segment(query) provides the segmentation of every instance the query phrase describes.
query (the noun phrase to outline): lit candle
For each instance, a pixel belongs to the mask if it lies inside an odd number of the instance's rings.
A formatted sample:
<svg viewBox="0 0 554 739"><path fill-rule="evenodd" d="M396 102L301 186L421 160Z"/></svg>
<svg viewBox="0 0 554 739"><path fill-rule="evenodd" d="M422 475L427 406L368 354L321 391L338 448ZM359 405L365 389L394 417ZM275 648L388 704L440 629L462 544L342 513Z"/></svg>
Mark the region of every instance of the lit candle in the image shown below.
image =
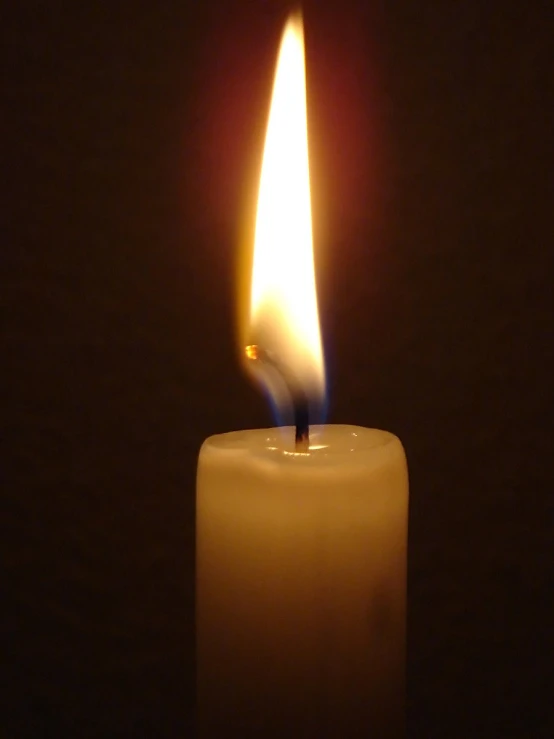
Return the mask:
<svg viewBox="0 0 554 739"><path fill-rule="evenodd" d="M404 730L405 621L408 482L403 446L395 436L384 431L344 425L310 426L310 415L324 392L325 378L318 317L313 258L309 179L303 30L301 18L293 15L285 27L278 59L260 179L245 362L279 407L291 404L295 426L234 432L210 437L201 448L197 480L197 674L199 735L219 737L401 737Z"/></svg>

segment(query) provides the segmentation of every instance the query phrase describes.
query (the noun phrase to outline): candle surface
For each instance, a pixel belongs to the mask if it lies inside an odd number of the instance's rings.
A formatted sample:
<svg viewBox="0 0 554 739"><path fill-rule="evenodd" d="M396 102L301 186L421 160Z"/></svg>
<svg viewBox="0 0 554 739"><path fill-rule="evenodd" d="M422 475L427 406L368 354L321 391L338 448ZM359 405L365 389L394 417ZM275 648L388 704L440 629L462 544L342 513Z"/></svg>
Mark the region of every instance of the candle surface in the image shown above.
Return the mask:
<svg viewBox="0 0 554 739"><path fill-rule="evenodd" d="M331 737L378 736L382 738L403 736L404 719L405 621L408 482L405 454L399 439L387 432L354 426L330 425L311 428L309 455L289 451L293 428L240 431L210 437L201 448L197 480L197 621L198 727L200 736Z"/></svg>

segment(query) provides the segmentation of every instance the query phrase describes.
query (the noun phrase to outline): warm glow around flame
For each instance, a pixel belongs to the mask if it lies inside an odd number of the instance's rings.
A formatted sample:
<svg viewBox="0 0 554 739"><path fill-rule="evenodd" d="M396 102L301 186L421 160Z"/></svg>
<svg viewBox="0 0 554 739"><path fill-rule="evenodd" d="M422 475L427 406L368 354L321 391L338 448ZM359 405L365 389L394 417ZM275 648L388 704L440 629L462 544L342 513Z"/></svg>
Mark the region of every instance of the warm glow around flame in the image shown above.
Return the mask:
<svg viewBox="0 0 554 739"><path fill-rule="evenodd" d="M283 35L277 64L263 158L257 208L249 319L249 341L259 345L284 366L311 397L322 397L324 393L324 368L317 305L313 253L307 129L306 94L303 28L301 15L293 15L287 23ZM277 404L281 404L280 391L271 380L264 379Z"/></svg>

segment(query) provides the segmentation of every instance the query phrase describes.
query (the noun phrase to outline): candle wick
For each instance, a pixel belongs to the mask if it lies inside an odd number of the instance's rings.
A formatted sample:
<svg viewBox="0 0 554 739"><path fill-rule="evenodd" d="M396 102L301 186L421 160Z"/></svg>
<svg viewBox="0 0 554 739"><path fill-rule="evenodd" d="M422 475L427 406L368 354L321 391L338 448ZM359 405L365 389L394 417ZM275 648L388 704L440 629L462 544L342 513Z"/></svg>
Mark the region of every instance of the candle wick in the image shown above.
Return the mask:
<svg viewBox="0 0 554 739"><path fill-rule="evenodd" d="M292 399L294 413L295 435L295 451L298 453L309 453L309 403L306 394L301 385L289 369L284 366L274 355L257 345L248 345L245 349L245 353L247 358L253 361L260 361L270 366L278 372L288 389Z"/></svg>
<svg viewBox="0 0 554 739"><path fill-rule="evenodd" d="M295 399L293 397L295 428L295 449L297 453L309 453L309 408L307 399L303 391L300 397L297 395Z"/></svg>

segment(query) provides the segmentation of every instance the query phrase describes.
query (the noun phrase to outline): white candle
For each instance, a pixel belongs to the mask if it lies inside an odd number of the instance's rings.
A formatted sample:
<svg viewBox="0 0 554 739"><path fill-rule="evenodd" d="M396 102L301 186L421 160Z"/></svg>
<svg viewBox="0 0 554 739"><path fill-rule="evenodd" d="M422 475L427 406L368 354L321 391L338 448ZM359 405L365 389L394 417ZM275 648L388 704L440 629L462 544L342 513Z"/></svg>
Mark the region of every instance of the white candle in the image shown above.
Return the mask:
<svg viewBox="0 0 554 739"><path fill-rule="evenodd" d="M306 409L324 394L325 377L318 318L312 243L302 19L293 16L285 28L277 65L260 182L249 313L244 330L249 368L282 408L292 400L297 427L233 432L212 437L204 443L199 457L197 487L197 617L198 735L205 737L340 737L375 736L381 738L402 736L404 724L405 612L408 485L405 456L399 439L387 432L353 426L311 426L307 439Z"/></svg>
<svg viewBox="0 0 554 739"><path fill-rule="evenodd" d="M408 486L405 458L399 439L386 432L358 427L327 425L311 434L311 454L285 453L280 429L242 431L210 437L202 446L198 469L197 506L197 614L198 724L201 736L282 737L402 737L404 718L405 616Z"/></svg>

